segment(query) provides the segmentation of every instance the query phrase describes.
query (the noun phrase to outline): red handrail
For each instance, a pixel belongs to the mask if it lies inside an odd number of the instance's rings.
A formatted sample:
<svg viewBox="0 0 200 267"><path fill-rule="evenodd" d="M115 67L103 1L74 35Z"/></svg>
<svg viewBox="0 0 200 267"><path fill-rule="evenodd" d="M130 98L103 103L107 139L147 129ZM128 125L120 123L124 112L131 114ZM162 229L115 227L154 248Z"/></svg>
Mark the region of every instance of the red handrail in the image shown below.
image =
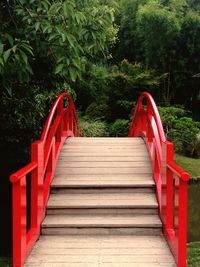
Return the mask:
<svg viewBox="0 0 200 267"><path fill-rule="evenodd" d="M187 173L174 163L174 153L173 144L167 141L164 132L162 124L158 110L152 97L149 93L145 92L141 94L141 95L136 106L132 122L130 126L129 137L143 137L150 155L156 187L156 189L159 207L159 214L163 224L163 230L165 237L174 256L178 267L186 267L187 265L186 245L187 241L187 187L189 176ZM146 102L144 106L144 101Z"/></svg>
<svg viewBox="0 0 200 267"><path fill-rule="evenodd" d="M31 147L31 161L28 165L11 175L10 180L13 185L13 267L22 267L24 262L29 254L32 248L39 236L41 223L44 218L51 184L53 178L57 160L61 149L66 138L70 136L80 136L80 130L72 97L67 93L60 94L52 107L44 127L40 140L33 143ZM27 187L26 180L30 179L31 187L30 228L27 232ZM64 107L64 100L66 97L68 101L68 106ZM26 176L30 174L30 178Z"/></svg>

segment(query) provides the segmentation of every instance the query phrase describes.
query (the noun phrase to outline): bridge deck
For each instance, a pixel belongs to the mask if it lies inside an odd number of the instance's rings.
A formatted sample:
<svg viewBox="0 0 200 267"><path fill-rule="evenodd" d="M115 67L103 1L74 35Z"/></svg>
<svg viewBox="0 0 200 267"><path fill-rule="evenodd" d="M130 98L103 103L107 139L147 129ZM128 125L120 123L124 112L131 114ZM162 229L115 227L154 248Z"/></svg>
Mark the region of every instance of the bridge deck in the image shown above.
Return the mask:
<svg viewBox="0 0 200 267"><path fill-rule="evenodd" d="M51 194L47 206L47 215L42 225L41 236L32 251L26 262L24 267L143 267L171 267L176 265L165 239L162 234L162 224L158 215L158 205L155 192L155 184L152 178L152 172L147 151L142 139L138 138L68 138L61 152L51 190Z"/></svg>
<svg viewBox="0 0 200 267"><path fill-rule="evenodd" d="M42 236L34 248L25 265L25 267L157 267L155 266L164 267L176 267L174 260L162 235L158 236L136 236L114 235L115 236L107 235L103 236L101 235L91 236L93 235L85 236L73 236L70 235L66 236Z"/></svg>

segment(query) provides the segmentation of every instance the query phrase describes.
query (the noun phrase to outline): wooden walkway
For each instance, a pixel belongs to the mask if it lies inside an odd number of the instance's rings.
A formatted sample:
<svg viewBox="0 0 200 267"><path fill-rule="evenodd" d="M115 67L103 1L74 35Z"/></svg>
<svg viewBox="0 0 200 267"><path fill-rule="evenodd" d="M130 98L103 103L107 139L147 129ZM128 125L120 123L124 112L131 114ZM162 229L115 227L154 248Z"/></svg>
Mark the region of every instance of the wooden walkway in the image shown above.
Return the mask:
<svg viewBox="0 0 200 267"><path fill-rule="evenodd" d="M162 224L158 215L158 206L148 153L142 139L138 138L70 138L67 139L60 155L47 207L47 215L42 224L41 235L26 262L25 267L133 267L169 267L176 266L174 259L162 234Z"/></svg>

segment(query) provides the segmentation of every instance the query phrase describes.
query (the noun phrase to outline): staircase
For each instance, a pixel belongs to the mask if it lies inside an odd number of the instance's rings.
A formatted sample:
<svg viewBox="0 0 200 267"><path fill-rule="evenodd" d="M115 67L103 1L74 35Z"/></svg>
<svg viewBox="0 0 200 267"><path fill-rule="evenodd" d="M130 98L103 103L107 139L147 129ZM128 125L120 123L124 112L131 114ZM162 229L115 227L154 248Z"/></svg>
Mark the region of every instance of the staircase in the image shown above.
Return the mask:
<svg viewBox="0 0 200 267"><path fill-rule="evenodd" d="M162 233L162 224L158 214L158 204L156 196L151 164L146 146L142 138L83 138L75 137L66 139L58 160L54 179L51 185L51 192L47 206L46 216L42 224L40 237L27 260L24 266L29 267L134 267L165 267L177 266Z"/></svg>

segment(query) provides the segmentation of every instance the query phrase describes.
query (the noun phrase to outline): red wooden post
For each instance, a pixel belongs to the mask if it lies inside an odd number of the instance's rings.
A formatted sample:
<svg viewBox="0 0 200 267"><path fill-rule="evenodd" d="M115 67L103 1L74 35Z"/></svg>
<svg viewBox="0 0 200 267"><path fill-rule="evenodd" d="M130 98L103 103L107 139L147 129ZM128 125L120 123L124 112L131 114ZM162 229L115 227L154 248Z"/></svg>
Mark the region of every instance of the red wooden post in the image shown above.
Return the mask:
<svg viewBox="0 0 200 267"><path fill-rule="evenodd" d="M179 195L179 199L178 216L178 234L179 238L178 243L178 267L186 267L187 265L186 258L187 260L187 181L185 181L181 179L180 182L178 191Z"/></svg>
<svg viewBox="0 0 200 267"><path fill-rule="evenodd" d="M38 234L39 234L40 228L40 224L44 216L43 207L44 203L43 196L43 188L44 180L43 182L44 176L43 170L44 166L44 147L43 142L39 141L37 141L32 144L31 149L31 160L37 162L37 168L32 172L31 183L31 226L36 228L38 230Z"/></svg>
<svg viewBox="0 0 200 267"><path fill-rule="evenodd" d="M26 257L26 178L25 176L15 183L13 183L13 266L16 267L22 267L25 259Z"/></svg>
<svg viewBox="0 0 200 267"><path fill-rule="evenodd" d="M167 170L166 171L166 227L165 225L167 233L170 239L173 239L174 237L174 233L173 216L174 202L173 204L174 198L174 191L175 189L173 187L173 174L171 170L166 166ZM166 156L167 163L173 161L174 153L174 151L173 144L169 142L166 142L167 150L166 148L167 158Z"/></svg>

